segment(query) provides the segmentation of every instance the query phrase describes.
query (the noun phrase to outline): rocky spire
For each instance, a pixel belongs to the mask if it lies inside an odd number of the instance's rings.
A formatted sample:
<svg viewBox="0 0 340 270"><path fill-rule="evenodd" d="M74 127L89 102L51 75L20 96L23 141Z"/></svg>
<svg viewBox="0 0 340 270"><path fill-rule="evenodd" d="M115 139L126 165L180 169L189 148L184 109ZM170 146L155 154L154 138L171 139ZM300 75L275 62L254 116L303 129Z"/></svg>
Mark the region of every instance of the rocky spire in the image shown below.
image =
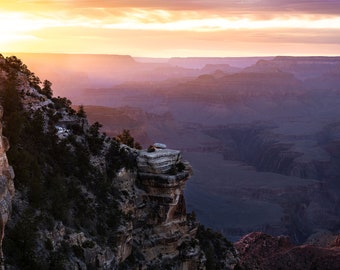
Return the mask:
<svg viewBox="0 0 340 270"><path fill-rule="evenodd" d="M125 256L131 254L135 259L135 265L131 266L141 269L147 269L151 267L159 269L164 269L171 266L177 269L204 269L205 257L196 238L197 226L197 222L189 222L187 218L186 207L183 193L185 182L191 177L191 168L190 164L182 160L181 153L177 150L167 149L163 147L154 147L151 149L138 151L136 160L138 169L135 177L126 177L122 172L120 176L125 186L125 189L129 195L127 201L122 210L125 213L130 213L131 217L128 227L130 228L130 236L127 240L124 250L129 251ZM128 186L126 179L135 179L135 182Z"/></svg>

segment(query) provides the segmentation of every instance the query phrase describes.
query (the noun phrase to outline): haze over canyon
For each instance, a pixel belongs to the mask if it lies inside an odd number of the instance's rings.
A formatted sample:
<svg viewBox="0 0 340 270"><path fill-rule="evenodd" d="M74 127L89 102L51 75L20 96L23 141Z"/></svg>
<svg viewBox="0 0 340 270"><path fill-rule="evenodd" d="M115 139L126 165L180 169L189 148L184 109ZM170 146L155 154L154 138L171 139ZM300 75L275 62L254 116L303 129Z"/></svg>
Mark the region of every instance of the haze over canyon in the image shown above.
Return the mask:
<svg viewBox="0 0 340 270"><path fill-rule="evenodd" d="M16 54L41 78L46 78L53 83L54 96L65 96L71 100L74 106L83 105L90 121L103 123L102 131L114 136L126 128L145 149L155 142L166 143L170 148L181 150L185 158L192 164L194 175L187 183L185 194L188 210L194 211L203 224L223 233L229 239L235 241L248 232L260 231L275 235L287 235L296 243L316 241L320 235L332 235L340 231L340 181L340 57L287 57L203 58L143 58L115 55L29 54Z"/></svg>

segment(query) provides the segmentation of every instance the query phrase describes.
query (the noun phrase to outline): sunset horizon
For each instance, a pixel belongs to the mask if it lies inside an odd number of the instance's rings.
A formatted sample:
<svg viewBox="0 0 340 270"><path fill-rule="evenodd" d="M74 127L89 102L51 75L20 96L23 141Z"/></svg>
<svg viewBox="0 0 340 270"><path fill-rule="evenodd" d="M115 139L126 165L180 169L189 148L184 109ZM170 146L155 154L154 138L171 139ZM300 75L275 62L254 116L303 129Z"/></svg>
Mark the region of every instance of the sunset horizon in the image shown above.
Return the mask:
<svg viewBox="0 0 340 270"><path fill-rule="evenodd" d="M184 55L164 56L158 56L138 55L128 54L106 53L85 52L80 53L74 52L40 52L18 51L2 51L1 54L6 57L8 56L25 55L25 54L30 55L38 55L36 54L45 55L43 54L50 55L94 55L101 56L99 55L116 56L122 56L131 57L134 59L148 59L153 60L151 59L160 60L169 60L173 58L208 58L206 59L213 58L244 58L264 58L287 57L297 57L295 58L302 57L311 58L326 57L324 58L340 57L340 53L338 54L331 54L327 55L323 54L281 54L273 55L269 54L259 55L260 54L254 55L212 55L213 56L205 55L197 55L188 56Z"/></svg>
<svg viewBox="0 0 340 270"><path fill-rule="evenodd" d="M0 23L5 26L0 31L0 48L2 52L90 54L130 55L136 57L168 58L173 57L236 57L290 55L295 56L335 56L340 54L340 4L336 1L269 1L265 0L233 1L194 1L165 3L158 1L93 1L75 1L58 0L52 1L28 0L3 3L0 9Z"/></svg>

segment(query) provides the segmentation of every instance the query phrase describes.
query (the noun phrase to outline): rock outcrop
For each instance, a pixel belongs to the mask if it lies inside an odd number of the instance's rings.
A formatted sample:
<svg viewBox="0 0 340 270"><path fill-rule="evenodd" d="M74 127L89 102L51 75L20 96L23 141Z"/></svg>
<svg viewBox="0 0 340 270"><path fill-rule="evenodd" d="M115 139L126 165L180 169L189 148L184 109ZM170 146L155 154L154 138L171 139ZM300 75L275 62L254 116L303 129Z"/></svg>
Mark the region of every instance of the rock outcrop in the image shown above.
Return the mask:
<svg viewBox="0 0 340 270"><path fill-rule="evenodd" d="M327 247L321 247L313 245L306 245L296 246L292 244L288 238L283 236L275 237L258 232L254 232L243 237L239 242L235 243L235 246L239 253L240 259L239 269L260 269L264 270L275 269L280 269L284 270L293 269L316 269L331 270L340 268L340 250L339 246Z"/></svg>
<svg viewBox="0 0 340 270"><path fill-rule="evenodd" d="M129 263L129 256L134 257L134 263L130 263L130 267L137 267L140 269L148 269L151 267L161 267L159 269L166 267L172 267L172 269L205 269L204 263L205 257L195 236L197 231L198 224L187 219L186 207L183 192L185 184L191 174L191 168L189 163L183 162L179 151L167 149L157 149L152 152L142 150L137 153L137 165L138 169L136 177L136 182L130 181L135 177L128 176L129 172L125 171L121 171L119 177L121 183L125 183L125 192L127 195L123 201L122 210L125 214L130 215L130 219L125 228L129 236L122 240L121 250L125 250L124 254L119 257Z"/></svg>
<svg viewBox="0 0 340 270"><path fill-rule="evenodd" d="M0 230L1 228L0 235L0 269L4 269L4 258L2 248L2 243L4 236L4 232L6 224L10 216L12 205L12 198L15 192L13 179L14 177L14 172L12 167L8 163L6 152L9 148L9 143L6 137L2 136L2 125L0 122L0 219ZM3 109L0 105L0 120L2 119Z"/></svg>
<svg viewBox="0 0 340 270"><path fill-rule="evenodd" d="M143 173L164 174L168 173L179 163L181 158L180 151L176 150L166 149L155 149L152 153L145 150L141 150L137 158L137 164L139 171Z"/></svg>

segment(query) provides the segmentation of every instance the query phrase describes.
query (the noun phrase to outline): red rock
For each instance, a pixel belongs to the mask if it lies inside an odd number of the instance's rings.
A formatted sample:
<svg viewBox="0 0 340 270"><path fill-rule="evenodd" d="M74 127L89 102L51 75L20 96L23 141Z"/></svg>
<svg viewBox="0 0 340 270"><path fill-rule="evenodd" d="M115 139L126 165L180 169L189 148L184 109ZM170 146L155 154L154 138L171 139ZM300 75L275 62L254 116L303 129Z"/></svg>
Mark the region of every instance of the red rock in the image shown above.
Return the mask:
<svg viewBox="0 0 340 270"><path fill-rule="evenodd" d="M275 237L259 232L254 232L243 237L239 242L235 243L235 246L239 253L240 258L239 269L251 269L272 270L276 269L285 270L297 269L306 270L310 269L317 270L333 270L340 269L340 247L326 248L310 245L306 245L296 246L292 244L288 238L283 236Z"/></svg>

